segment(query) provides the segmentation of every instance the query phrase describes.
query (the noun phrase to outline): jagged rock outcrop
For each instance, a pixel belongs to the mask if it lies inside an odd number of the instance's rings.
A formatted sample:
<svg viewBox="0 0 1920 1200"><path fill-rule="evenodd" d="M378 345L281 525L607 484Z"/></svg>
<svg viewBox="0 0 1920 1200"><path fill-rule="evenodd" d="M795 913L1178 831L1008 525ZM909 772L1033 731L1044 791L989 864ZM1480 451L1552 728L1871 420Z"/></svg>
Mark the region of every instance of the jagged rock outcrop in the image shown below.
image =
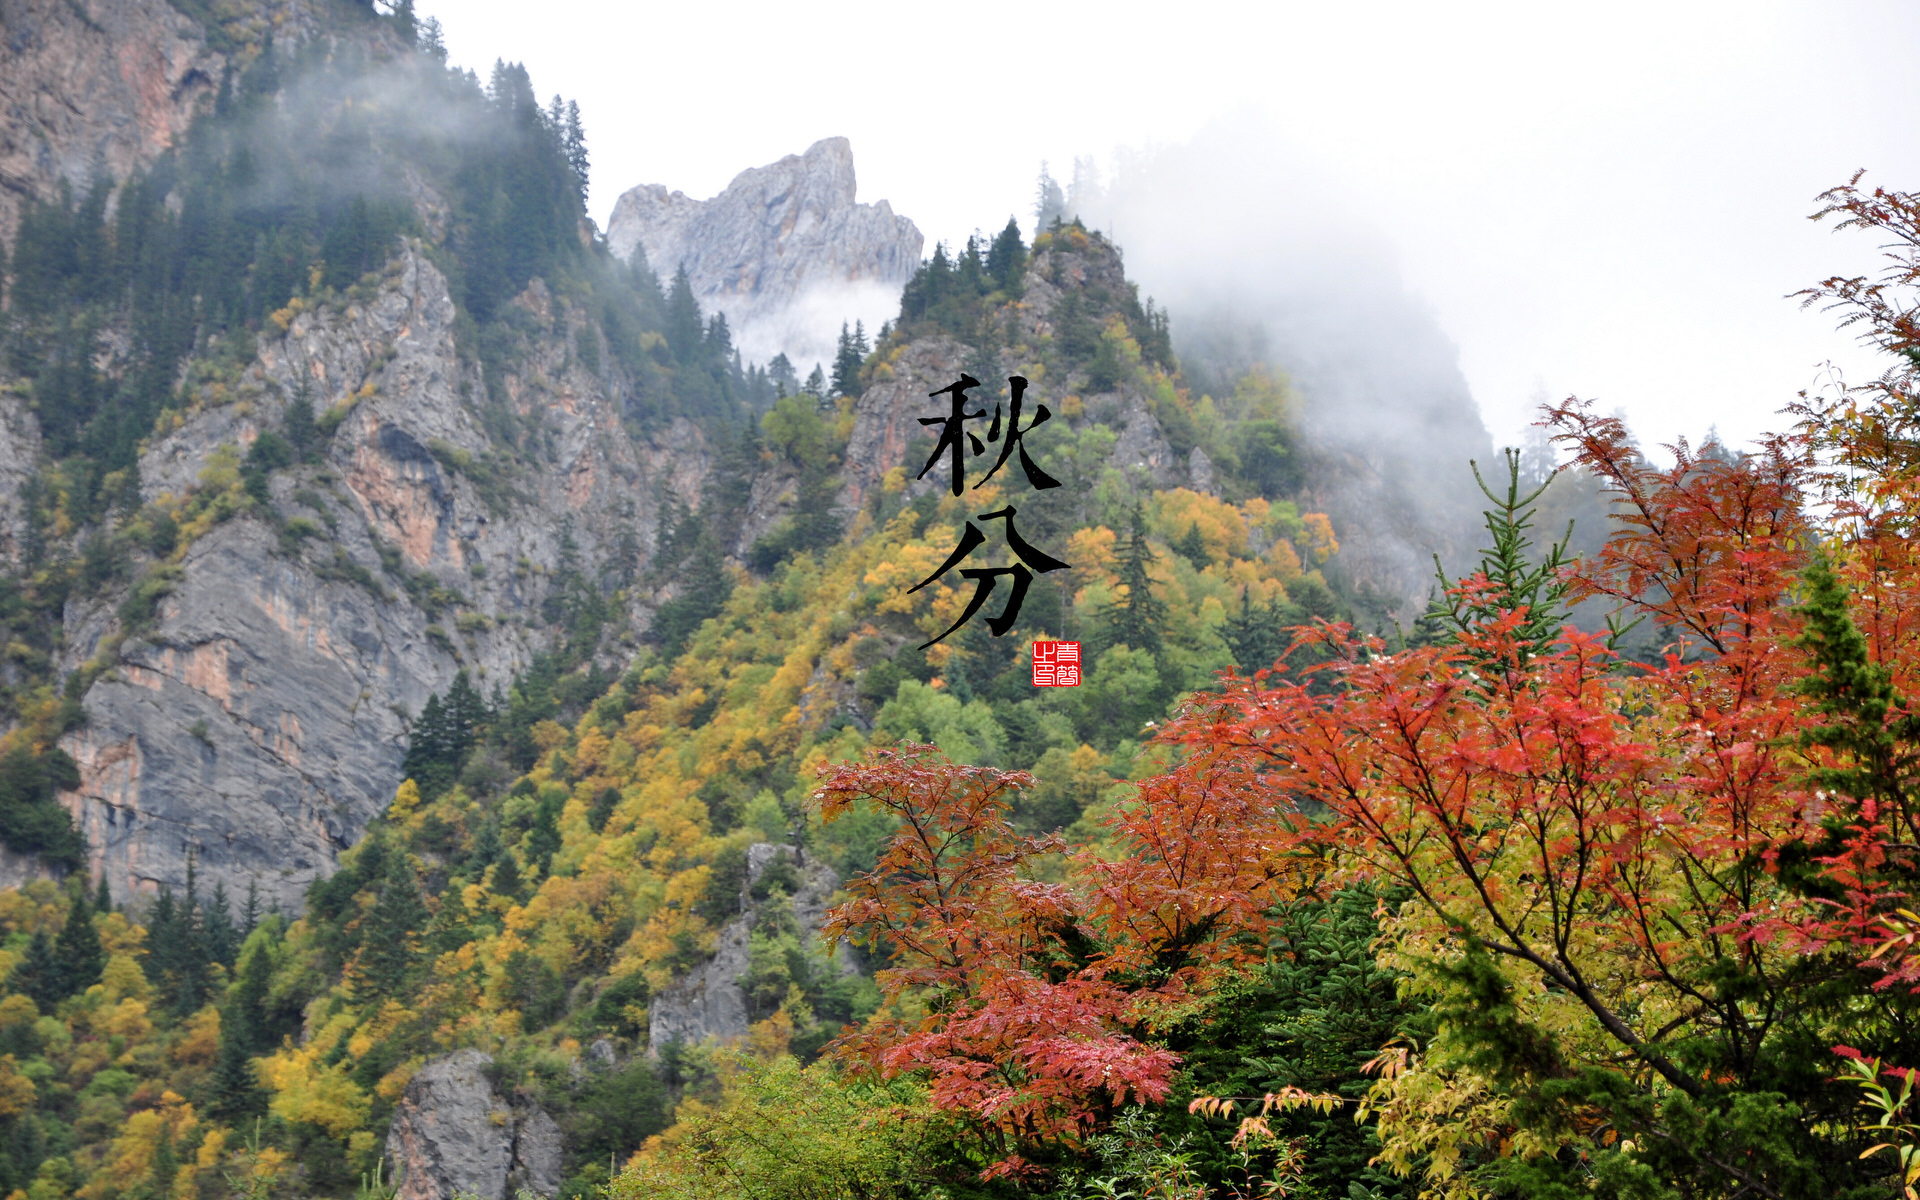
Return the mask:
<svg viewBox="0 0 1920 1200"><path fill-rule="evenodd" d="M843 460L840 509L857 512L892 468L905 467L909 495L945 485L946 474L938 467L922 480L912 479L926 459L908 454L908 448L928 436L919 419L942 414L945 401L929 395L953 383L972 360L970 350L950 336L919 337L888 355L855 405L855 422ZM1069 423L1090 422L1110 427L1117 437L1107 462L1117 469L1136 473L1152 487L1195 486L1203 476L1207 490L1215 487L1210 459L1177 456L1142 394L1132 386L1084 395L1080 417L1070 420L1062 416L1064 398L1089 390L1082 371L1065 377L1036 379L1026 392L1027 404L1048 404L1056 422L1036 436L1044 440ZM1036 253L1026 274L1022 299L1014 309L1016 340L1029 346L1056 335L1052 314L1063 296L1076 291L1110 299L1124 295L1129 288L1120 256L1106 242L1089 240L1084 248L1048 248ZM989 411L1007 398L1006 375L1026 369L1022 363L1008 359L969 396Z"/></svg>
<svg viewBox="0 0 1920 1200"><path fill-rule="evenodd" d="M450 1200L457 1195L499 1200L525 1190L543 1198L556 1195L562 1182L563 1139L559 1127L543 1109L531 1102L511 1104L496 1092L486 1072L494 1060L482 1051L468 1048L427 1064L413 1075L396 1107L386 1144L386 1155L398 1186L396 1200Z"/></svg>
<svg viewBox="0 0 1920 1200"><path fill-rule="evenodd" d="M116 896L182 884L192 855L204 880L243 894L249 882L290 909L387 805L399 780L408 719L465 668L482 690L504 685L556 636L540 609L567 569L588 571L590 585L611 589L644 563L655 542L657 484L696 496L707 459L698 431L682 424L643 444L629 437L603 379L567 361L566 312L537 283L521 301L538 337L503 383L510 411L544 453L518 467L479 417L486 389L455 347L455 311L446 280L418 245L406 245L372 298L343 308L298 313L243 372L228 403L208 403L146 449L139 468L149 502L202 486L264 429L278 428L289 399L304 390L317 411L345 411L320 463L276 473L271 486L282 530L250 515L220 523L192 544L153 624L122 645L118 664L85 693L86 724L63 743L81 767L82 784L65 798ZM118 594L73 602L67 612L67 671L82 665L117 628ZM636 590L627 603L633 626L643 628L650 610Z"/></svg>
<svg viewBox="0 0 1920 1200"><path fill-rule="evenodd" d="M802 155L790 155L768 166L743 171L717 196L702 202L656 184L634 187L619 198L609 222L607 241L616 255L625 259L639 246L664 281L684 266L703 311L725 313L738 346L749 361L763 361L784 350L804 375L816 361L830 364L840 322L863 317L871 330L896 312L900 290L918 267L924 238L911 221L894 214L887 202L858 204L850 142L837 136L816 142Z"/></svg>
<svg viewBox="0 0 1920 1200"><path fill-rule="evenodd" d="M793 847L759 843L748 847L746 880L742 894L743 912L721 930L712 959L677 978L653 997L649 1007L649 1041L652 1054L673 1042L696 1044L713 1038L727 1043L745 1036L750 1028L745 995L738 981L749 969L749 937L757 912L749 893L770 865L779 860L797 861ZM802 885L789 900L804 939L812 940L821 929L830 900L839 882L829 865L815 860L799 864ZM836 948L834 961L843 975L856 970L844 947Z"/></svg>

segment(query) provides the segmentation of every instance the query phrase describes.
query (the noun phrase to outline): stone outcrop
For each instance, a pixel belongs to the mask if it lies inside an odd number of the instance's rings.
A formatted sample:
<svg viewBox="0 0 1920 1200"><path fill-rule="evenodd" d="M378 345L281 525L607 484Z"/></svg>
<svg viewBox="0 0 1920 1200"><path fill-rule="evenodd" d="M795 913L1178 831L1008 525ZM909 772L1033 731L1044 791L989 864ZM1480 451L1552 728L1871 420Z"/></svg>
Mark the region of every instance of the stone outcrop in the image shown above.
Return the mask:
<svg viewBox="0 0 1920 1200"><path fill-rule="evenodd" d="M544 1110L532 1103L511 1104L496 1092L486 1072L493 1060L481 1050L466 1049L429 1063L413 1075L396 1107L386 1144L386 1156L397 1185L397 1200L452 1200L455 1195L500 1200L524 1190L542 1198L556 1195L563 1180L563 1142L560 1128Z"/></svg>
<svg viewBox="0 0 1920 1200"><path fill-rule="evenodd" d="M207 48L202 30L164 0L5 0L0 3L0 241L10 245L22 206L30 198L52 198L62 181L83 188L102 170L117 180L167 150L186 129L200 102L213 97L225 60Z"/></svg>
<svg viewBox="0 0 1920 1200"><path fill-rule="evenodd" d="M749 894L743 896L743 912L721 930L712 959L676 979L654 996L649 1006L649 1040L652 1054L675 1042L693 1044L713 1039L726 1043L744 1037L750 1029L745 995L738 981L749 969L749 936L757 915ZM816 938L839 881L829 866L815 860L800 864L801 888L789 899L804 940ZM779 859L796 860L793 847L759 843L749 846L745 889L748 893L769 866ZM842 975L856 970L844 947L838 947L833 958Z"/></svg>
<svg viewBox="0 0 1920 1200"><path fill-rule="evenodd" d="M738 346L749 361L763 361L785 351L803 376L816 361L831 364L835 336L842 322L866 318L870 330L897 311L900 290L919 265L924 238L910 220L895 215L885 200L872 205L855 203L856 182L850 143L839 137L819 140L804 153L740 173L719 195L703 202L654 184L634 187L619 198L609 222L607 240L615 255L626 259L638 246L664 282L683 266L703 311L725 313Z"/></svg>
<svg viewBox="0 0 1920 1200"><path fill-rule="evenodd" d="M82 785L65 799L117 896L181 886L192 855L204 880L244 894L249 882L290 909L393 798L410 717L465 668L482 691L505 685L555 638L540 608L570 564L591 572L590 584L613 588L655 545L658 486L697 496L708 458L697 429L671 426L654 442L635 442L623 427L608 382L567 362L566 313L536 284L522 300L543 338L503 384L511 410L545 452L523 464L488 434L476 408L486 391L454 347L455 310L445 279L417 245L407 245L372 298L345 308L296 314L281 338L265 339L225 404L208 403L146 449L139 468L148 501L181 495L282 419L289 398L302 393L340 418L321 462L274 474L276 517L307 535L293 540L253 515L228 520L193 542L152 626L121 646L118 664L85 693L86 724L64 743L81 768ZM81 666L116 629L117 594L75 602L67 612L67 671ZM627 616L642 629L650 612L635 590ZM0 422L0 473L6 469L8 423Z"/></svg>

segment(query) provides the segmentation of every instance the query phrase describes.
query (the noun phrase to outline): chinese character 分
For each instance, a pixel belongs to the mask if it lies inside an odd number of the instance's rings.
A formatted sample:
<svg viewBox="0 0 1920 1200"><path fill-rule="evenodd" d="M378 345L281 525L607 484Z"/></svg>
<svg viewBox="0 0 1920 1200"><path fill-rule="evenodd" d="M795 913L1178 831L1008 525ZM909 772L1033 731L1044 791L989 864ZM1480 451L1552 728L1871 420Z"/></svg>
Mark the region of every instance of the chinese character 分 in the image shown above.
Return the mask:
<svg viewBox="0 0 1920 1200"><path fill-rule="evenodd" d="M941 426L939 442L916 478L923 478L944 455L950 456L950 493L958 497L965 489L965 457L968 444L974 456L984 454L986 447L979 435L965 428L965 422L986 419L985 409L967 412L965 392L981 384L964 372L957 382L944 389L928 394L932 397L951 396L948 416L918 419L923 426ZM1031 486L1039 491L1062 485L1033 462L1025 448L1024 437L1052 416L1045 404L1037 404L1033 418L1023 429L1020 424L1024 394L1028 382L1023 376L1009 376L1010 410L1003 430L1001 407L996 403L985 443L1000 442L1000 452L995 463L974 487L979 488L994 476L1017 447L1020 464Z"/></svg>
<svg viewBox="0 0 1920 1200"><path fill-rule="evenodd" d="M1006 540L1018 560L1014 565L1006 567L962 569L961 577L975 581L976 590L959 619L943 633L921 646L922 650L943 640L969 621L986 603L1001 575L1012 576L1012 591L1002 614L987 621L992 636L1002 636L1011 629L1035 574L1067 569L1071 566L1044 553L1021 537L1014 525L1015 508L1010 505L1002 509L979 515L981 521L1005 519L1006 523ZM957 547L942 565L907 594L916 592L934 582L985 544L986 538L974 521L968 520Z"/></svg>

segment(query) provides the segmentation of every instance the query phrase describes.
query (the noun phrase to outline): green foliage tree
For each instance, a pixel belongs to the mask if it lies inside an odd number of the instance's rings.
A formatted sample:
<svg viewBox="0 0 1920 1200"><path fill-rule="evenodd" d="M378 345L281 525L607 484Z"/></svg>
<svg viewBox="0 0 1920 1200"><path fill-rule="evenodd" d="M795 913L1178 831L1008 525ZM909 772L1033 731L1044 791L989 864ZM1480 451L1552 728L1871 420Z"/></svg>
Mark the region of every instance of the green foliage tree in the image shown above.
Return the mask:
<svg viewBox="0 0 1920 1200"><path fill-rule="evenodd" d="M1136 501L1131 514L1127 538L1120 552L1118 580L1125 593L1120 599L1107 605L1103 613L1105 643L1110 646L1123 645L1158 656L1163 647L1163 634L1168 614L1165 602L1153 594L1151 568L1156 556L1149 543L1143 503Z"/></svg>

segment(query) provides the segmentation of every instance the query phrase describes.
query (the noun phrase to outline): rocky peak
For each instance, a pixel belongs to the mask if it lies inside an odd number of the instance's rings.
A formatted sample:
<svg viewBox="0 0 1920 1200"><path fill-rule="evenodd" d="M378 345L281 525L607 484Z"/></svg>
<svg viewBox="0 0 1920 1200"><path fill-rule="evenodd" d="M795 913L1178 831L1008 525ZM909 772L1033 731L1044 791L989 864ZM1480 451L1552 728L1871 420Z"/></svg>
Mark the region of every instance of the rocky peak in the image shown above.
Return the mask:
<svg viewBox="0 0 1920 1200"><path fill-rule="evenodd" d="M924 238L912 221L894 214L888 203L857 204L854 164L849 140L837 136L816 142L804 153L741 172L720 194L703 202L659 185L637 186L619 197L609 224L608 243L617 256L628 259L638 246L664 281L683 266L703 311L725 313L743 355L758 362L785 351L803 374L816 362L830 363L840 322L860 318L873 327L896 312L899 292L918 266Z"/></svg>

